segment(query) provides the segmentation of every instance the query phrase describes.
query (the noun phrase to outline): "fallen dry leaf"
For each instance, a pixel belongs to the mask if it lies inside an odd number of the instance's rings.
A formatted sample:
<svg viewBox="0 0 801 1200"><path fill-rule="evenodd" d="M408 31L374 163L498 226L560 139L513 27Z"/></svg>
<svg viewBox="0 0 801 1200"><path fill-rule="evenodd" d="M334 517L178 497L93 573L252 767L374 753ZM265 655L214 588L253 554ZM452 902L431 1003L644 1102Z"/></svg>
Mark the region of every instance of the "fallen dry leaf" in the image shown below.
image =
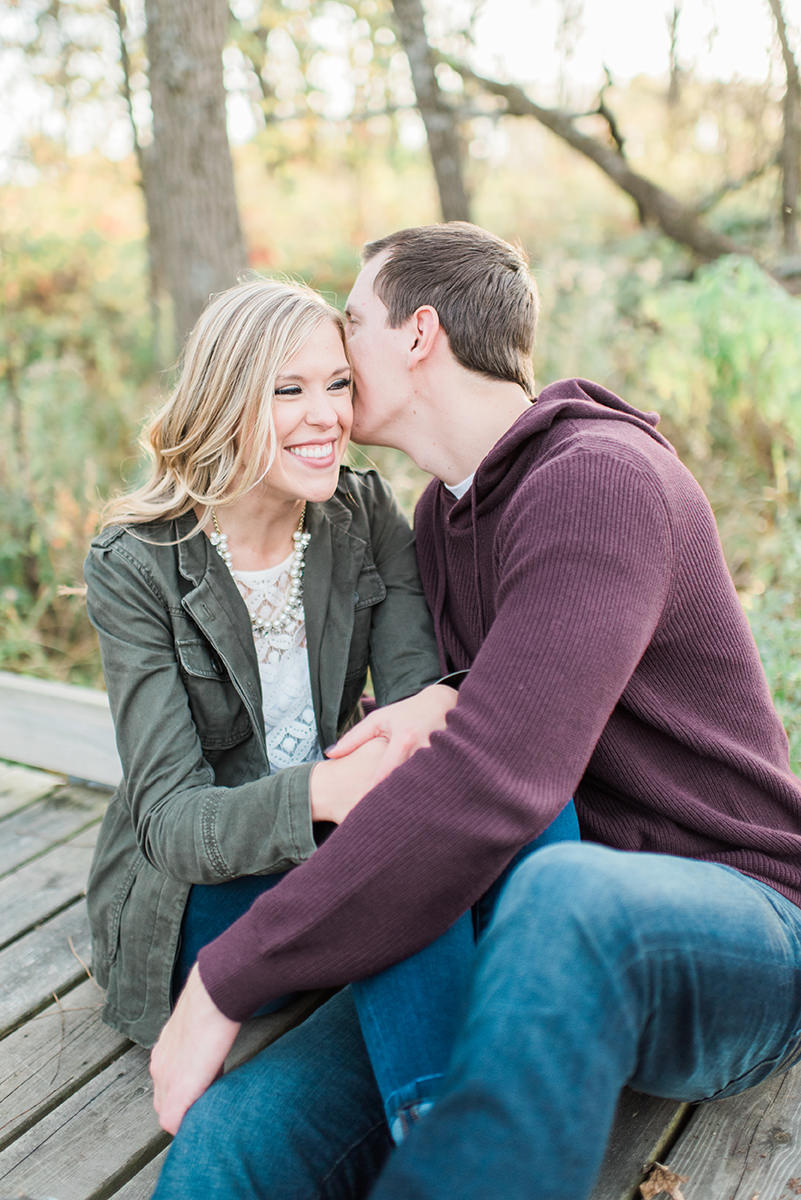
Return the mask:
<svg viewBox="0 0 801 1200"><path fill-rule="evenodd" d="M640 1186L640 1190L643 1200L650 1200L663 1193L675 1200L685 1200L680 1188L680 1184L688 1181L688 1177L680 1176L662 1164L654 1162L645 1180Z"/></svg>

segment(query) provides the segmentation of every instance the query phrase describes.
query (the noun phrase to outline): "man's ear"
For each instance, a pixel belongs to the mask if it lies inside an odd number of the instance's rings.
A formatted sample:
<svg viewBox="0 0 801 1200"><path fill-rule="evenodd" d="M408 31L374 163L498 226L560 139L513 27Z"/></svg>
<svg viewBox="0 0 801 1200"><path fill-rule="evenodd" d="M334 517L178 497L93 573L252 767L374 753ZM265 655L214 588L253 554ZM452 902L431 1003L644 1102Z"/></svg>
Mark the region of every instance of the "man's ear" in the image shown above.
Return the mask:
<svg viewBox="0 0 801 1200"><path fill-rule="evenodd" d="M410 319L410 326L411 340L409 348L412 365L422 361L431 355L439 336L443 332L436 309L431 306L421 306L414 313Z"/></svg>

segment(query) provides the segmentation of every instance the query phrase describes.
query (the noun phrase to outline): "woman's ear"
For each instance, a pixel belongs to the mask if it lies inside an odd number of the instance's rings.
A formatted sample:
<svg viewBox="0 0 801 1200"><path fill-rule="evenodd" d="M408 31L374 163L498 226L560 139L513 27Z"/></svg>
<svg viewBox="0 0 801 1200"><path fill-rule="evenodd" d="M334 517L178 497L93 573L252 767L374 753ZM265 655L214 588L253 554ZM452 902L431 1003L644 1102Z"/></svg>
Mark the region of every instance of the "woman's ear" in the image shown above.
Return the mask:
<svg viewBox="0 0 801 1200"><path fill-rule="evenodd" d="M409 349L411 357L412 365L422 361L430 356L437 342L438 337L442 329L436 309L431 306L422 306L415 311L410 321L410 331L412 335L412 339Z"/></svg>

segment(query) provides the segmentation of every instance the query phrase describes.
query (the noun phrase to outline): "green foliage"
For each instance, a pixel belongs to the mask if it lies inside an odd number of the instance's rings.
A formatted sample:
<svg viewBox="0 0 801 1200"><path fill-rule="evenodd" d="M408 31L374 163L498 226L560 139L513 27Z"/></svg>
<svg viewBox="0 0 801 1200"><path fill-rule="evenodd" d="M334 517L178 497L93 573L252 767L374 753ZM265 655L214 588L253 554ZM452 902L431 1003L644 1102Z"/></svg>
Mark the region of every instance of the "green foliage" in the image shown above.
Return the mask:
<svg viewBox="0 0 801 1200"><path fill-rule="evenodd" d="M713 503L736 582L745 591L763 586L774 570L776 518L800 512L801 497L801 305L748 258L724 258L700 270L691 282L679 282L653 290L642 297L639 326L640 352L635 361L651 405L663 413L665 430L700 480Z"/></svg>
<svg viewBox="0 0 801 1200"><path fill-rule="evenodd" d="M776 704L789 735L791 763L796 773L801 773L801 654L801 608L798 603L801 592L801 521L787 518L779 522L780 561L771 578L760 592L747 598L747 611Z"/></svg>
<svg viewBox="0 0 801 1200"><path fill-rule="evenodd" d="M676 408L676 416L689 426L701 453L710 453L719 441L722 425L759 420L765 429L778 435L785 429L787 443L801 443L801 308L797 300L769 278L751 259L731 256L700 269L692 282L674 284L653 293L643 302L643 317L653 322L659 335L649 350L649 377L659 397Z"/></svg>
<svg viewBox="0 0 801 1200"><path fill-rule="evenodd" d="M96 654L81 609L81 559L97 520L100 498L120 486L120 463L129 458L152 374L140 253L136 246L116 246L93 232L74 240L51 236L34 241L23 235L6 234L0 268L0 436L6 451L0 475L0 497L7 529L0 549L0 599L6 636L0 652L3 664L68 678L97 677Z"/></svg>

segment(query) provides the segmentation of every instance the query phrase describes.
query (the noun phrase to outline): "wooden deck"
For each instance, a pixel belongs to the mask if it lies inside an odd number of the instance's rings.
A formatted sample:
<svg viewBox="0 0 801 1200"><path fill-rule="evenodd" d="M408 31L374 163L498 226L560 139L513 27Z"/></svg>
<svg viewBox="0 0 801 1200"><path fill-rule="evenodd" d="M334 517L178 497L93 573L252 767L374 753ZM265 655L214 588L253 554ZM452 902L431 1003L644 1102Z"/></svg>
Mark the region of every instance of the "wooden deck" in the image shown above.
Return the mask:
<svg viewBox="0 0 801 1200"><path fill-rule="evenodd" d="M80 693L27 690L35 698L24 716L18 682L6 687L0 674L0 756L17 762L0 762L0 1200L23 1196L36 1200L143 1200L152 1192L168 1140L153 1115L146 1052L103 1025L99 1018L101 992L92 979L84 890L91 853L117 765L103 704ZM801 1195L801 1068L735 1098L695 1109L628 1093L624 1095L603 1172L592 1200L630 1200L638 1191L645 1164L657 1159L688 1180L681 1188L685 1200L790 1200ZM72 753L71 764L55 774L51 754L39 752L48 739L31 731L32 711L47 707L49 723ZM286 1022L280 1015L249 1024L235 1047L231 1061L240 1060L274 1037ZM93 754L80 755L80 729L86 730L86 702L97 711ZM82 774L101 777L101 784L76 780ZM70 731L71 701L78 727Z"/></svg>

